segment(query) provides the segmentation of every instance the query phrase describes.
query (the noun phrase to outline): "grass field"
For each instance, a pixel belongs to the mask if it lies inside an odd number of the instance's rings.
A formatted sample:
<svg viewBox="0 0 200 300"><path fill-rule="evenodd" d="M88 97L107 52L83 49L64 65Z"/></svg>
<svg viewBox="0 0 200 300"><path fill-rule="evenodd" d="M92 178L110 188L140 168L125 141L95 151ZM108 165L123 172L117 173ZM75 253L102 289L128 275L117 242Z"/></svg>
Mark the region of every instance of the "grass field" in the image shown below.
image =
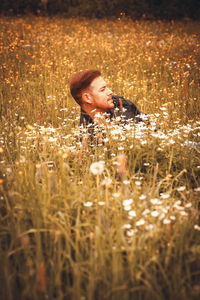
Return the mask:
<svg viewBox="0 0 200 300"><path fill-rule="evenodd" d="M91 300L95 299L122 300L197 300L200 296L200 113L200 22L132 21L126 18L105 20L68 19L29 16L22 18L0 17L0 114L0 160L0 299L13 300L61 299L66 300ZM140 110L149 115L150 125L131 123L122 128L117 122L101 124L99 136L104 133L96 144L88 140L88 133L79 130L79 108L70 96L68 80L74 72L89 68L100 69L113 93L132 100Z"/></svg>

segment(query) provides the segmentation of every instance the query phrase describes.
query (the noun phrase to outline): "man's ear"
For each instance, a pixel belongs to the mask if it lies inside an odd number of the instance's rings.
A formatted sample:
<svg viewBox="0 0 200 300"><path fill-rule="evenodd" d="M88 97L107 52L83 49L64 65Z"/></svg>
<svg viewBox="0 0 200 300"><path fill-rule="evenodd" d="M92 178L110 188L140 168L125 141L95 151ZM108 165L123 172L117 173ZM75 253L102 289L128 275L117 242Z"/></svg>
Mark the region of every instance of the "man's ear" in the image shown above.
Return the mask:
<svg viewBox="0 0 200 300"><path fill-rule="evenodd" d="M91 104L92 103L92 99L91 95L87 92L83 92L82 95L82 99L83 103L87 104Z"/></svg>

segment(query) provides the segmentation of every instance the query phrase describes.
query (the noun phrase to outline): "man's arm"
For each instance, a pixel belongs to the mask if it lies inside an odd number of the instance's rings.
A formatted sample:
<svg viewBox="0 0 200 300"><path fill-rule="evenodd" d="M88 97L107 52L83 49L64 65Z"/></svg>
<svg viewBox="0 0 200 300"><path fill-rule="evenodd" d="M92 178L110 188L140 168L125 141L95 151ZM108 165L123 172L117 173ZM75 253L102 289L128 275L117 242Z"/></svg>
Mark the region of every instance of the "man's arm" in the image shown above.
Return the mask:
<svg viewBox="0 0 200 300"><path fill-rule="evenodd" d="M113 101L115 106L114 113L117 116L122 116L125 122L126 121L130 120L134 120L137 122L144 121L142 122L148 123L148 116L140 111L134 103L129 100L119 96L115 95L113 95Z"/></svg>

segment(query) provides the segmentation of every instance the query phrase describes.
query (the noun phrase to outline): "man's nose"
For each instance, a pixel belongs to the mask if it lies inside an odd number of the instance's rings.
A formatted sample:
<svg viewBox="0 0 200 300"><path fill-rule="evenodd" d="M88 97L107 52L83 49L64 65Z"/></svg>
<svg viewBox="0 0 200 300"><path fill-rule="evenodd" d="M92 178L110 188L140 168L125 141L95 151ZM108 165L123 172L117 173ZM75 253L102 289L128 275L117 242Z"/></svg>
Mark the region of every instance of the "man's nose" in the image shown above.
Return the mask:
<svg viewBox="0 0 200 300"><path fill-rule="evenodd" d="M107 89L108 89L107 93L108 95L112 94L112 89L111 91L108 87Z"/></svg>

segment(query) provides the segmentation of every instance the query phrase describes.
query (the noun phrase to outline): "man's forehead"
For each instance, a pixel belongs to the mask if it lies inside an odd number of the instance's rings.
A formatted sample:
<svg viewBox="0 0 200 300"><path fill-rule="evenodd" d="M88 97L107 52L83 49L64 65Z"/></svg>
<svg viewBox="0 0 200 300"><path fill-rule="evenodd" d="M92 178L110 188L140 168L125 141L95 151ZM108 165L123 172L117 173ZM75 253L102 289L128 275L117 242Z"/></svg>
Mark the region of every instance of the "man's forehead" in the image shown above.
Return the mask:
<svg viewBox="0 0 200 300"><path fill-rule="evenodd" d="M97 87L98 89L98 87L106 85L106 83L104 79L100 76L98 77L97 77L91 82L90 87L95 88L93 87Z"/></svg>

